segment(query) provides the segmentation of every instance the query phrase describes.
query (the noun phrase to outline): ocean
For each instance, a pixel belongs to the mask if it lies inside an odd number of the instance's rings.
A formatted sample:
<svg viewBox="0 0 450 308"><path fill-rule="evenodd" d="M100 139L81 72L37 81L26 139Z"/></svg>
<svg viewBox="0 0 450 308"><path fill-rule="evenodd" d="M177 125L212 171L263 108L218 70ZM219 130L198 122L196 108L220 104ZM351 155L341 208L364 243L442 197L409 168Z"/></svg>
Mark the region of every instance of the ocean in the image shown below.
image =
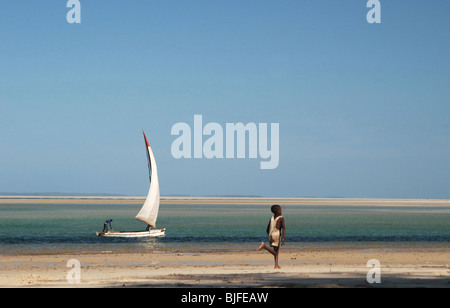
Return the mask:
<svg viewBox="0 0 450 308"><path fill-rule="evenodd" d="M133 218L142 205L125 203L115 204L93 204L77 203L75 199L73 204L0 204L0 254L37 254L135 252L174 252L193 253L201 251L257 249L261 241L267 241L265 230L271 216L270 206L256 205L221 205L161 204L157 226L166 229L166 237L162 238L133 239L105 238L97 237L95 232L102 230L104 220L112 218L114 231L133 231L145 229L145 225ZM450 245L450 207L387 206L297 205L282 206L286 224L286 249L298 249L314 247L328 248L343 247L396 247L411 246L430 247Z"/></svg>

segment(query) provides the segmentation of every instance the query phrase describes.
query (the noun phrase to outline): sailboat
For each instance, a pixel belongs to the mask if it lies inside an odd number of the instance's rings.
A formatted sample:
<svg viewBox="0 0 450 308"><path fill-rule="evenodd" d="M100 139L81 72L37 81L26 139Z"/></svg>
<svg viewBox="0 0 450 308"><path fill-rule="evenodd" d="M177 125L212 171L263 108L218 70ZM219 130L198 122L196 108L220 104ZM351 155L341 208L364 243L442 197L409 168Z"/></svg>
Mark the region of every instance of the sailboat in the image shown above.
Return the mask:
<svg viewBox="0 0 450 308"><path fill-rule="evenodd" d="M141 231L123 231L117 232L113 231L103 232L97 232L97 235L103 237L122 237L127 238L150 237L160 237L165 236L165 229L156 229L156 221L158 216L160 201L160 194L159 185L156 162L147 138L144 131L143 132L145 141L148 164L150 183L149 191L143 206L135 217L135 219L139 220L147 224L149 230Z"/></svg>

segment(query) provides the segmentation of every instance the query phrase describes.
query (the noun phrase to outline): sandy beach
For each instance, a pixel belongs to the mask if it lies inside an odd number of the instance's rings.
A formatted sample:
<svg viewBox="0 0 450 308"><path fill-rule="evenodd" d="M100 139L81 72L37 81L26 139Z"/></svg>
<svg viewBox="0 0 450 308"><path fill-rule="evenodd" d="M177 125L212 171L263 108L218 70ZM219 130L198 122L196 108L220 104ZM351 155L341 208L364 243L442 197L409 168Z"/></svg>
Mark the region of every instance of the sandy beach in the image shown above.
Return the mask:
<svg viewBox="0 0 450 308"><path fill-rule="evenodd" d="M421 207L425 206L434 207L450 207L450 199L394 199L372 198L273 198L251 197L184 197L162 196L160 200L161 204L205 204L228 205L232 204L251 205L264 205L281 204L286 206L291 205L334 205L357 206L394 206ZM70 196L10 195L0 195L0 204L71 204L75 203L96 204L114 204L118 203L141 204L145 201L145 196Z"/></svg>
<svg viewBox="0 0 450 308"><path fill-rule="evenodd" d="M176 253L153 253L139 254L106 252L102 254L58 255L35 255L1 256L0 269L0 287L47 287L70 288L139 287L191 287L195 288L216 287L328 287L332 288L343 287L450 287L450 248L412 248L395 249L357 249L343 248L323 249L319 248L297 249L285 249L281 252L280 259L281 270L273 270L273 258L268 253L252 251ZM372 258L380 261L381 283L368 284L366 277L369 269L366 262ZM67 267L67 262L72 259L80 261L80 282L75 284L73 279L66 279L71 267Z"/></svg>
<svg viewBox="0 0 450 308"><path fill-rule="evenodd" d="M335 244L329 247L311 244L305 246L297 243L295 247L287 245L281 249L280 262L281 270L274 270L273 256L263 251L255 251L260 244L256 241L254 249L248 246L227 250L184 247L178 251L151 251L134 252L120 251L86 252L80 253L72 249L67 252L25 253L0 253L0 287L14 287L103 288L116 287L172 287L176 288L189 287L195 288L218 287L275 287L286 288L309 287L439 287L446 288L450 287L450 248L445 242L426 245L407 245L392 243L385 245L372 244L353 246ZM267 204L278 203L289 206L305 204L320 205L396 206L446 208L450 207L450 200L360 199L238 198L162 197L161 203L172 204ZM77 204L142 203L143 197L137 197L23 196L1 196L0 204ZM380 262L381 283L368 284L366 276L371 268L367 267L367 262L373 258ZM80 265L80 280L77 284L66 275L74 268L68 266L68 261L76 259Z"/></svg>

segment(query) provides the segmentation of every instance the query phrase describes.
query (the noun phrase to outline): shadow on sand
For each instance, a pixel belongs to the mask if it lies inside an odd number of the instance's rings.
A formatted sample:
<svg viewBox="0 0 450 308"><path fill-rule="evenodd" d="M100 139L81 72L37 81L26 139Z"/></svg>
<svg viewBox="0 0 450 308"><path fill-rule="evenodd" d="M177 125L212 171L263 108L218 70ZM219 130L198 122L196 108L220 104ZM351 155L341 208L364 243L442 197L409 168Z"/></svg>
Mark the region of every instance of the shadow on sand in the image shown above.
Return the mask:
<svg viewBox="0 0 450 308"><path fill-rule="evenodd" d="M173 288L265 288L269 287L274 288L450 288L450 277L436 277L426 278L410 276L406 277L402 277L394 275L384 275L379 283L368 284L365 277L301 277L283 274L284 273L273 273L269 275L250 274L212 275L175 275L165 278L164 281L153 279L143 283L128 283L120 285L114 285L109 287L124 287L143 288L150 287Z"/></svg>

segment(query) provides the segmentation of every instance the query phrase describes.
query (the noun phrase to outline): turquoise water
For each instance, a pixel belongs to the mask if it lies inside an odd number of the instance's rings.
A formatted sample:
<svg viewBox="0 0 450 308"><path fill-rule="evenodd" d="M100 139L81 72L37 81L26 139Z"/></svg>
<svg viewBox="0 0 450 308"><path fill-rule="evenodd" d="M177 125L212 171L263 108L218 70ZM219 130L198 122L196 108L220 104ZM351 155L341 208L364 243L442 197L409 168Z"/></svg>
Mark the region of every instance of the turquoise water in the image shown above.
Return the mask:
<svg viewBox="0 0 450 308"><path fill-rule="evenodd" d="M251 249L260 242L266 240L265 230L271 215L269 206L245 205L161 205L158 226L167 228L166 238L152 239L110 239L97 237L94 232L102 230L105 219L113 218L113 228L117 231L143 230L146 226L133 218L140 208L140 204L9 204L2 204L0 208L0 254L28 253L33 254L47 253L96 252L112 251L116 252L173 251L190 251L223 249L228 250ZM283 206L283 213L286 223L286 248L298 248L316 246L325 247L392 244L396 246L409 244L418 245L435 245L448 246L450 242L450 207L406 207L334 206Z"/></svg>

